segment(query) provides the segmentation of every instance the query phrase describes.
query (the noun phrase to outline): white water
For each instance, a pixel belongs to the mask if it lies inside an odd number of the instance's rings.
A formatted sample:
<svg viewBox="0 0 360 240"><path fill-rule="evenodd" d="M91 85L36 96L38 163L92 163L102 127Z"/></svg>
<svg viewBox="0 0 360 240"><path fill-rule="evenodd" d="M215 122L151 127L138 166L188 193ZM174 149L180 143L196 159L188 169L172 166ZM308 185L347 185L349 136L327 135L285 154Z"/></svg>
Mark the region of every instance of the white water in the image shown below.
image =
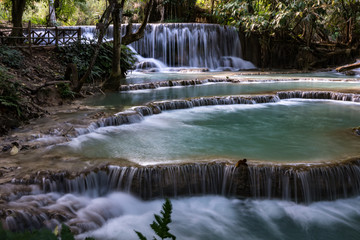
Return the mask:
<svg viewBox="0 0 360 240"><path fill-rule="evenodd" d="M269 240L288 239L322 239L333 240L344 239L360 239L360 197L328 202L324 201L305 205L287 201L274 200L230 199L218 196L195 197L171 199L173 205L172 222L169 226L171 231L178 239L201 240L233 239L256 240L265 239ZM37 205L38 210L47 209L61 209L72 212L75 216L67 224L73 228L90 229L76 237L82 239L88 236L103 240L127 240L138 239L134 230L140 231L150 240L154 234L149 225L154 219L153 214L159 214L164 200L142 201L127 194L118 192L101 197L78 196L73 194L59 195L55 193L24 197L12 205L23 204Z"/></svg>
<svg viewBox="0 0 360 240"><path fill-rule="evenodd" d="M211 70L225 70L236 71L242 69L252 69L256 68L252 63L241 59L242 55L240 40L237 32L235 28L222 26L215 24L181 23L175 24L147 24L144 37L130 45L140 56L137 56L138 62L136 66L138 71L148 70L151 71L175 71L190 68L203 68ZM92 38L96 30L93 26L88 27L82 26L83 36ZM112 27L109 28L106 38L112 39ZM125 35L125 25L121 30ZM134 31L140 26L136 23Z"/></svg>

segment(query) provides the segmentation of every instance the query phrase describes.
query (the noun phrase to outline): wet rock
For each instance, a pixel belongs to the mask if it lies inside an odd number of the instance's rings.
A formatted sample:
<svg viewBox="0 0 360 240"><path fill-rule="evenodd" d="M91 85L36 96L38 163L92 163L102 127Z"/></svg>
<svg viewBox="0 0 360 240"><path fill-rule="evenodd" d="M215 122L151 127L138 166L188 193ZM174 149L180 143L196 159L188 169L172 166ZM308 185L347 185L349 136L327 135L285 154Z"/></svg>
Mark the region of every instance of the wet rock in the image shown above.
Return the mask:
<svg viewBox="0 0 360 240"><path fill-rule="evenodd" d="M357 127L352 129L354 134L358 136L360 136L360 127Z"/></svg>
<svg viewBox="0 0 360 240"><path fill-rule="evenodd" d="M21 150L28 150L32 147L29 145L22 145L20 149Z"/></svg>
<svg viewBox="0 0 360 240"><path fill-rule="evenodd" d="M354 76L357 74L353 71L348 71L344 72L346 74L344 75L350 76Z"/></svg>
<svg viewBox="0 0 360 240"><path fill-rule="evenodd" d="M5 145L4 147L3 145L2 151L5 152L9 151L12 147L11 145Z"/></svg>
<svg viewBox="0 0 360 240"><path fill-rule="evenodd" d="M248 159L242 159L244 160L239 160L236 164L235 166L238 167L243 166L241 165L246 166L247 166L247 162L246 164L247 160Z"/></svg>

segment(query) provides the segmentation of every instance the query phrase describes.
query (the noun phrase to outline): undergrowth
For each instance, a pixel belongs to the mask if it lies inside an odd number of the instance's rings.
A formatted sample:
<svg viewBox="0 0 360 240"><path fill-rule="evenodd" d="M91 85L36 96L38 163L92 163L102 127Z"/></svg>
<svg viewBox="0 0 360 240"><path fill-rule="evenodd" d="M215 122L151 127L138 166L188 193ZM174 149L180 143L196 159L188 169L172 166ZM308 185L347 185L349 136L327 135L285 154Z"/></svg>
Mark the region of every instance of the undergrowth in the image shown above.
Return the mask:
<svg viewBox="0 0 360 240"><path fill-rule="evenodd" d="M63 99L71 99L75 98L75 92L72 91L69 84L67 83L60 83L56 85L57 88L60 95Z"/></svg>
<svg viewBox="0 0 360 240"><path fill-rule="evenodd" d="M64 225L65 224L62 225L60 233L55 233L48 229L43 229L30 231L18 232L14 232L3 229L2 225L0 223L0 240L75 240L74 236L68 226ZM86 240L95 240L92 238L86 238Z"/></svg>
<svg viewBox="0 0 360 240"><path fill-rule="evenodd" d="M96 48L96 42L93 40L83 40L80 42L76 42L69 46L63 46L58 48L58 52L59 56L64 62L66 64L72 63L76 64L80 78L84 75L88 67ZM111 42L104 42L101 46L98 57L92 70L91 74L87 80L87 82L93 82L97 80L102 80L110 76L112 65L113 51ZM134 54L127 46L122 46L121 59L121 69L124 74L128 71L132 69L135 62Z"/></svg>
<svg viewBox="0 0 360 240"><path fill-rule="evenodd" d="M0 66L0 104L4 107L12 108L16 109L18 116L22 115L21 114L19 103L20 99L19 98L19 94L18 90L20 86L21 85L16 82L14 82L10 81L11 76L7 72L6 68Z"/></svg>
<svg viewBox="0 0 360 240"><path fill-rule="evenodd" d="M3 45L1 46L0 47L0 61L5 65L8 67L13 68L17 68L17 69L21 68L23 64L24 58L23 54L18 50L10 48L4 45Z"/></svg>

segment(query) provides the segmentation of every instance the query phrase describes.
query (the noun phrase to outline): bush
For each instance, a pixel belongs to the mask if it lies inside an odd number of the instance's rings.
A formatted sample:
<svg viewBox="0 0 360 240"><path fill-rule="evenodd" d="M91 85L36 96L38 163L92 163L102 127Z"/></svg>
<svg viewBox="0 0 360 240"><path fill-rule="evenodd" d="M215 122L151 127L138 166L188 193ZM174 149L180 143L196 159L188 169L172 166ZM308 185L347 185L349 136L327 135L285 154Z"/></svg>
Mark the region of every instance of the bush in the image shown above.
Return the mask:
<svg viewBox="0 0 360 240"><path fill-rule="evenodd" d="M3 45L4 46L0 46L0 59L3 64L9 67L14 68L18 68L18 69L22 66L24 58L21 52L15 49L12 49L8 47Z"/></svg>
<svg viewBox="0 0 360 240"><path fill-rule="evenodd" d="M61 84L57 84L56 86L58 90L61 97L65 99L69 98L72 99L75 97L75 93L72 91L71 90L71 89L68 83L59 83Z"/></svg>
<svg viewBox="0 0 360 240"><path fill-rule="evenodd" d="M14 232L3 229L1 223L0 225L0 239L3 240L74 240L74 236L71 232L68 226L67 226L63 224L62 227L61 231L58 238L51 230L47 229L43 229L30 231L18 232ZM91 240L93 238L87 238L87 240Z"/></svg>
<svg viewBox="0 0 360 240"><path fill-rule="evenodd" d="M91 40L84 40L80 43L76 42L69 46L58 47L58 52L60 57L66 64L73 63L77 65L78 72L79 74L79 78L84 75L88 67L93 55L95 51L95 41ZM88 82L92 82L96 80L100 80L109 77L111 72L113 51L112 50L112 43L108 42L102 44L96 61L91 74L87 80ZM132 69L135 62L134 53L130 49L125 46L122 46L121 61L121 70L125 75L128 70Z"/></svg>

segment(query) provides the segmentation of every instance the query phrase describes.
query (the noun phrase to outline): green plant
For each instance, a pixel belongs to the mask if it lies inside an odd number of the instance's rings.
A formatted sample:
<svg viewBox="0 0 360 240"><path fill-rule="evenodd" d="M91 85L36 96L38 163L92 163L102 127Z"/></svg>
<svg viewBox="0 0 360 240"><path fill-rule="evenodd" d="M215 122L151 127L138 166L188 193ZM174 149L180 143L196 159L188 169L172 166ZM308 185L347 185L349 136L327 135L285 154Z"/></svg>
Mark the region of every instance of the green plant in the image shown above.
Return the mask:
<svg viewBox="0 0 360 240"><path fill-rule="evenodd" d="M3 228L0 222L0 239L3 240L74 240L74 236L71 232L68 226L67 226L63 224L62 227L59 238L50 230L48 229L43 229L30 231L18 232L14 232L7 230L3 229ZM86 239L91 240L91 237Z"/></svg>
<svg viewBox="0 0 360 240"><path fill-rule="evenodd" d="M21 114L19 103L20 98L19 100L18 90L20 86L21 85L16 82L14 82L10 81L10 75L8 74L6 69L0 66L0 105L5 106L3 107L15 108L18 114L19 117Z"/></svg>
<svg viewBox="0 0 360 240"><path fill-rule="evenodd" d="M24 58L21 52L15 49L12 49L4 45L0 46L0 61L7 66L13 68L19 68L22 66Z"/></svg>
<svg viewBox="0 0 360 240"><path fill-rule="evenodd" d="M66 64L73 63L77 65L79 76L80 79L86 72L95 50L95 40L87 40L83 39L81 43L77 42L69 46L58 47L58 52L60 57ZM92 82L96 80L103 79L107 78L111 72L113 51L111 42L107 42L101 45L100 51L94 66L92 70L91 74L87 80L88 82ZM121 69L124 74L129 70L133 68L135 61L134 54L127 46L122 46L121 61Z"/></svg>
<svg viewBox="0 0 360 240"><path fill-rule="evenodd" d="M71 99L75 97L75 93L72 91L71 90L71 89L68 83L60 83L56 85L56 86L61 97L65 99L67 98L71 98Z"/></svg>
<svg viewBox="0 0 360 240"><path fill-rule="evenodd" d="M164 204L163 204L161 212L161 216L154 214L155 220L152 224L150 224L151 228L153 229L157 236L158 236L162 239L170 238L171 239L175 240L176 238L173 234L169 233L170 228L169 230L168 224L173 220L171 220L172 206L171 201L167 198ZM141 233L137 231L135 231L138 236L140 240L146 240L147 238ZM156 240L156 237L153 237L154 240Z"/></svg>

